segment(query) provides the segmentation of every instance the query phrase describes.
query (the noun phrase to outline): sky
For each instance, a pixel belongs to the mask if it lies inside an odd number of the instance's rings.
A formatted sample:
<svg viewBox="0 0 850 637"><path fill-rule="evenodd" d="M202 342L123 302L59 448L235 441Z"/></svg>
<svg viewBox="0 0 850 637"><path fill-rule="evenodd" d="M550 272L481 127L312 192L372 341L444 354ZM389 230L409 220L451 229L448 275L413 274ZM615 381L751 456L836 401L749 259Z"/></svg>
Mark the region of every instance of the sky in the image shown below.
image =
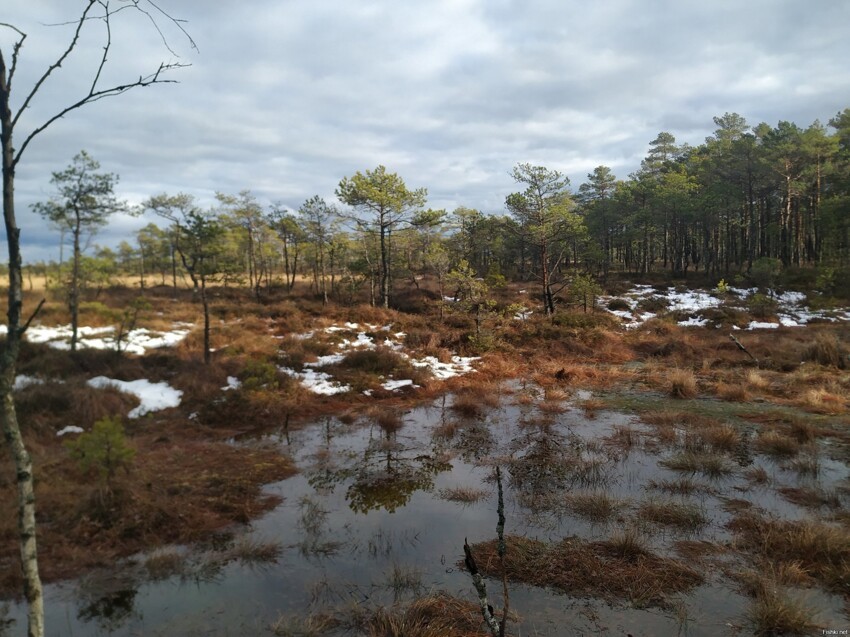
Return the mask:
<svg viewBox="0 0 850 637"><path fill-rule="evenodd" d="M58 258L59 233L29 209L56 194L50 174L63 169L82 148L101 163L101 170L119 175L115 194L133 204L159 193L190 193L203 205L213 205L215 192L233 194L249 189L263 205L281 204L294 210L315 194L333 203L340 179L382 165L399 174L410 188L426 187L430 208L474 207L486 213L505 214L504 197L521 188L509 177L512 166L524 161L566 173L576 190L596 166L607 165L622 179L638 168L651 140L661 131L671 132L679 143L700 144L716 129L712 118L734 111L753 125L789 120L805 128L817 119L824 123L850 105L850 2L771 0L607 0L596 2L569 0L258 0L224 1L140 0L150 15L127 9L114 16L111 26L112 43L99 86L129 83L154 71L161 62L191 65L166 75L173 83L139 89L74 110L39 134L26 148L16 172L16 204L25 261ZM13 110L68 44L85 0L29 0L5 3L0 20L26 33L12 87ZM105 42L103 21L90 21L83 29L75 51L43 84L16 125L16 146L53 114L85 95L94 79ZM156 218L118 215L94 239L99 244L113 246ZM17 33L0 26L0 48L8 66ZM157 5L179 20L198 48L194 49L179 28L156 10ZM113 9L127 0L110 0Z"/></svg>

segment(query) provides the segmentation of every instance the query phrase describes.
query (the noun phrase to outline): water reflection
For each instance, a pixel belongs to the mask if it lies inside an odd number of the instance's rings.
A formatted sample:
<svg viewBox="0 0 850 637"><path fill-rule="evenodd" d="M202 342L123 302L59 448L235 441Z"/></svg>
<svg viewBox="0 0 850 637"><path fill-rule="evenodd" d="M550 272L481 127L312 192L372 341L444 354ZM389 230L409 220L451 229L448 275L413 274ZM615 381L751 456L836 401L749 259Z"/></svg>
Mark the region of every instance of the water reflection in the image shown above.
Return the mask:
<svg viewBox="0 0 850 637"><path fill-rule="evenodd" d="M846 463L819 455L816 475L800 473L804 467L767 459L744 438L740 448L723 453L745 466L693 493L678 495L684 487L706 481L662 467L657 462L677 450L647 443L653 430L622 414L599 411L591 421L578 409L542 415L536 405L503 405L477 417L461 418L445 398L431 406L408 411L394 424L391 419L364 418L355 421L326 418L304 429L285 426L269 440L291 456L301 473L268 487L283 503L237 535L221 534L205 545L163 551L156 562L147 555L123 577L113 571L101 578L48 587L46 608L51 635L207 635L274 634L272 626L285 626L290 634L321 633L310 618L328 617L350 623L352 607L365 613L427 590L444 590L462 599L476 600L468 574L457 571L465 536L473 543L492 539L496 488L488 483L496 462L505 467L508 528L519 535L552 543L571 535L603 540L633 516L644 500L698 501L709 521L700 539L721 547L733 539L724 525L730 519L729 500L786 518L811 516L806 509L784 499L777 489L811 484L821 490L833 490L847 474ZM713 579L681 601L683 619L664 612L606 604L603 600L576 598L532 586L510 585L511 605L523 615L515 632L527 635L622 633L665 635L686 628L688 635L728 634L750 603L722 577L719 566ZM593 497L606 494L621 507L604 523L576 513L577 496ZM259 570L247 557L266 554L257 538L272 540L283 550ZM663 555L671 554L679 534L658 531L651 547ZM14 604L7 618L0 607L0 636L6 623L16 621L15 630L25 625L25 608ZM484 496L469 502L450 501L437 495L453 489L484 492ZM842 617L839 599L822 603L823 618L835 620ZM354 634L342 628L329 628L324 635ZM679 488L668 493L651 485Z"/></svg>
<svg viewBox="0 0 850 637"><path fill-rule="evenodd" d="M346 453L334 455L331 450L332 438L328 423L324 453L318 454L315 467L306 471L309 484L318 491L333 492L338 485L347 484L345 498L352 511L363 514L382 509L391 513L406 505L415 491L432 491L434 483L434 475L452 469L447 459L433 450L423 450L420 445L411 444L409 439L400 438L398 431L371 426L366 444L359 453Z"/></svg>

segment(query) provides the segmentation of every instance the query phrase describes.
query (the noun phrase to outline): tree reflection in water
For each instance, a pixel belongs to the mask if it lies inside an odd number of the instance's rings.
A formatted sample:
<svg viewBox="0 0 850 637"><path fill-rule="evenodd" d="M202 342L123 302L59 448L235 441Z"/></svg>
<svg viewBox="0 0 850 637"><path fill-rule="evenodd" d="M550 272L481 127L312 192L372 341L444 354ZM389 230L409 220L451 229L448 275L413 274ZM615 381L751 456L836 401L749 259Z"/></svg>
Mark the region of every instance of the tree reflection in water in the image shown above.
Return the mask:
<svg viewBox="0 0 850 637"><path fill-rule="evenodd" d="M391 513L406 505L416 491L429 491L433 488L435 475L451 469L451 465L441 454L406 439L400 440L399 431L391 428L382 429L376 425L370 425L368 440L360 452L349 452L332 449L332 432L330 423L326 423L325 448L315 455L316 464L308 473L308 483L317 490L334 490L337 485L347 484L346 499L353 512L365 514L371 511L383 509Z"/></svg>

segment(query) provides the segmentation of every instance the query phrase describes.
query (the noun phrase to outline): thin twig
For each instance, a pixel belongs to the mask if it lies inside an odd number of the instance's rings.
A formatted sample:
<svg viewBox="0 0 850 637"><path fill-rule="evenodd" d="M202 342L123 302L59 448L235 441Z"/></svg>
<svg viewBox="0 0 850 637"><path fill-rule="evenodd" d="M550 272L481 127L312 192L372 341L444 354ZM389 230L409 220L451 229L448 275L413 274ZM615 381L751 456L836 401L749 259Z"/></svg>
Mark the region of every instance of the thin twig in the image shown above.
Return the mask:
<svg viewBox="0 0 850 637"><path fill-rule="evenodd" d="M18 335L20 339L29 327L31 323L39 312L46 301L43 297L38 304L36 308L21 328L19 328Z"/></svg>

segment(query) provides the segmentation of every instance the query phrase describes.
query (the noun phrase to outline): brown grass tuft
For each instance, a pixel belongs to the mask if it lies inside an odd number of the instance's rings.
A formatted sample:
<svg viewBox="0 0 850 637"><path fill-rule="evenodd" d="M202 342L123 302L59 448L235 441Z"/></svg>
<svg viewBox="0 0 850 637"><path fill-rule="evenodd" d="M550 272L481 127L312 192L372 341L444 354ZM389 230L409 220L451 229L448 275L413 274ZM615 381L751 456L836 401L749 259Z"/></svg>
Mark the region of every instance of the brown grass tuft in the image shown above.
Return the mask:
<svg viewBox="0 0 850 637"><path fill-rule="evenodd" d="M638 515L641 519L661 525L674 527L693 532L704 526L708 521L701 509L694 504L671 501L663 501L653 500L642 503L638 510Z"/></svg>
<svg viewBox="0 0 850 637"><path fill-rule="evenodd" d="M821 365L826 366L835 367L841 369L846 369L848 362L848 352L835 334L819 334L815 337L815 341L806 348L803 353L803 360L815 362Z"/></svg>
<svg viewBox="0 0 850 637"><path fill-rule="evenodd" d="M372 615L357 623L362 623L362 632L370 637L446 637L450 635L458 637L488 637L489 633L482 631L481 611L479 607L471 602L453 597L446 593L438 592L417 600L405 608L380 608Z"/></svg>
<svg viewBox="0 0 850 637"><path fill-rule="evenodd" d="M850 537L844 529L821 522L808 520L792 521L769 519L749 513L745 513L730 521L727 526L736 533L738 543L741 547L751 551L777 566L784 564L795 564L821 583L828 589L837 593L846 593L850 584Z"/></svg>
<svg viewBox="0 0 850 637"><path fill-rule="evenodd" d="M731 384L721 381L716 384L715 389L717 396L723 400L731 402L746 402L750 400L750 395L745 385L738 383Z"/></svg>
<svg viewBox="0 0 850 637"><path fill-rule="evenodd" d="M761 452L772 456L785 457L795 456L800 450L801 446L797 439L788 436L773 430L762 431L756 439L755 444L756 448Z"/></svg>
<svg viewBox="0 0 850 637"><path fill-rule="evenodd" d="M672 397L682 399L690 399L697 396L698 390L696 378L692 371L685 369L675 369L668 372L669 392Z"/></svg>
<svg viewBox="0 0 850 637"><path fill-rule="evenodd" d="M664 608L669 606L669 594L689 591L703 581L702 575L695 570L676 560L653 555L636 535L592 543L577 537L569 537L553 544L515 535L506 537L507 552L504 564L507 575L510 580L542 587L551 587L574 596L588 595L611 601L626 600L639 607L651 606ZM480 570L488 576L500 576L496 539L473 545L472 551Z"/></svg>

